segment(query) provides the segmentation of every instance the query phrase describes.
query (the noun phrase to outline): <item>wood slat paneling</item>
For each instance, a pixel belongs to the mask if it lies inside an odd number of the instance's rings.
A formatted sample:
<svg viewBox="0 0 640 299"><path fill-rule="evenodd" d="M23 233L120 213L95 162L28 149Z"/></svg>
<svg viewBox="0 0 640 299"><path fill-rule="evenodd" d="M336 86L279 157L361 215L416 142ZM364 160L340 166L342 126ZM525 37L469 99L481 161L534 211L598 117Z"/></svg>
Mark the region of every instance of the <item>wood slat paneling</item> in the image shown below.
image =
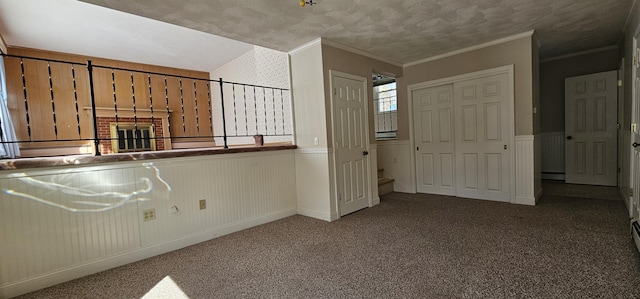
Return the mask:
<svg viewBox="0 0 640 299"><path fill-rule="evenodd" d="M54 134L53 107L51 99L47 62L24 59L24 63L29 121L31 129L31 140L54 140L91 138L93 134L91 115L82 109L90 106L88 75L86 66L75 66L75 73L77 90L81 132L79 137L76 114L71 65L50 62L52 76L56 121L58 135ZM183 79L183 101L180 100L179 78L167 77L167 86L169 93L169 108L175 112L171 117L172 127L170 131L172 136L202 136L211 135L206 82L196 82L198 107L197 119L200 126L199 133L196 124L196 113L193 90L194 84L192 79ZM136 109L149 109L153 100L154 109L167 110L164 80L162 76L152 75L151 89L152 99L150 99L148 76L143 73L133 73L133 92L132 88L131 71L114 70L117 109L130 109L134 107L134 94ZM170 75L209 79L209 73L105 59L85 56L21 48L10 48L8 54L66 61L84 64L91 59L94 65L170 74ZM27 111L23 93L20 60L16 58L6 58L8 101L19 140L29 140L27 121ZM114 109L115 114L111 69L94 67L94 82L96 106ZM63 145L59 143L23 143L22 148L53 147ZM184 106L184 131L182 124Z"/></svg>

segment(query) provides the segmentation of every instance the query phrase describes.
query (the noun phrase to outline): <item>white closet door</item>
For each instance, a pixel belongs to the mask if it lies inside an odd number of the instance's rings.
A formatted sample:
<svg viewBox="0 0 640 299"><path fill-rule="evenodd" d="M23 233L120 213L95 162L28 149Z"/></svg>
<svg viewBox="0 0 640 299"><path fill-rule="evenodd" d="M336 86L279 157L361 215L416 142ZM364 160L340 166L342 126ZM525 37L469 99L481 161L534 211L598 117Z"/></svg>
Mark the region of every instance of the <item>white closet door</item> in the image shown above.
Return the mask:
<svg viewBox="0 0 640 299"><path fill-rule="evenodd" d="M416 145L416 164L417 192L450 195L455 195L454 131L453 94L453 83L440 86L420 89L412 91L414 121L414 130Z"/></svg>
<svg viewBox="0 0 640 299"><path fill-rule="evenodd" d="M454 83L455 103L455 117L456 195L460 197L464 197L500 201L510 201L510 140L509 134L510 114L509 78L506 73L487 77Z"/></svg>

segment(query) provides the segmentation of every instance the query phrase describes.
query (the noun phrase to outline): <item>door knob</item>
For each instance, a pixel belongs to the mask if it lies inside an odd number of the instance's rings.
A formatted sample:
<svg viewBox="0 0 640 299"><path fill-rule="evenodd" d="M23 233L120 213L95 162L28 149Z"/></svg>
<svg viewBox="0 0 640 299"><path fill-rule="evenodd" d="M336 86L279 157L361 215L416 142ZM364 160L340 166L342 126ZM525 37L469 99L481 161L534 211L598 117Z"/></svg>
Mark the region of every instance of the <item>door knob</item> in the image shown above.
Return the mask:
<svg viewBox="0 0 640 299"><path fill-rule="evenodd" d="M363 155L365 156L369 154L368 151L363 151Z"/></svg>
<svg viewBox="0 0 640 299"><path fill-rule="evenodd" d="M504 146L505 151L508 147L507 145L504 145Z"/></svg>
<svg viewBox="0 0 640 299"><path fill-rule="evenodd" d="M640 144L636 142L635 141L632 145L634 148L639 146Z"/></svg>
<svg viewBox="0 0 640 299"><path fill-rule="evenodd" d="M572 136L567 136L566 139L568 140L572 140Z"/></svg>

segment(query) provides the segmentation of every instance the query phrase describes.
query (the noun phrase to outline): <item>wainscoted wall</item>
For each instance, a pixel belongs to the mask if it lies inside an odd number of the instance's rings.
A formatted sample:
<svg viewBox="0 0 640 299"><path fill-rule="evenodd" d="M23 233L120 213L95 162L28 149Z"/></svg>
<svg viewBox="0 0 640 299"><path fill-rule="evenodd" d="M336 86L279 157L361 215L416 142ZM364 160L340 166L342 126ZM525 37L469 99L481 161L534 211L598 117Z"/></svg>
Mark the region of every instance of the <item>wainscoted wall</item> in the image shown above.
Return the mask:
<svg viewBox="0 0 640 299"><path fill-rule="evenodd" d="M542 173L565 174L565 135L563 130L559 132L550 132L540 133L542 167L541 170Z"/></svg>
<svg viewBox="0 0 640 299"><path fill-rule="evenodd" d="M308 148L304 149L297 149L295 155L296 181L295 180L297 199L297 213L306 216L327 221L331 221L337 219L337 214L332 214L331 192L330 185L330 165L329 152L327 148Z"/></svg>
<svg viewBox="0 0 640 299"><path fill-rule="evenodd" d="M399 192L412 193L413 184L414 184L411 172L411 165L413 162L410 155L411 148L408 140L395 140L393 141L381 141L377 142L378 154L377 160L378 164L377 168L383 168L385 177L391 178L395 179L394 184L394 191Z"/></svg>
<svg viewBox="0 0 640 299"><path fill-rule="evenodd" d="M380 203L380 200L378 192L377 177L377 173L378 165L377 160L378 152L378 148L377 144L370 144L369 148L370 162L370 194L371 202L370 207L374 206Z"/></svg>
<svg viewBox="0 0 640 299"><path fill-rule="evenodd" d="M534 160L535 156L534 137L533 135L519 135L515 137L515 174L516 184L515 197L512 203L530 205L535 205L536 201L535 170Z"/></svg>
<svg viewBox="0 0 640 299"><path fill-rule="evenodd" d="M293 150L191 157L84 167L64 167L22 171L4 171L0 173L0 253L0 298L10 297L194 244L226 234L296 214L296 169ZM146 221L142 218L152 209L155 213L155 219ZM199 199L206 199L206 209L200 210Z"/></svg>

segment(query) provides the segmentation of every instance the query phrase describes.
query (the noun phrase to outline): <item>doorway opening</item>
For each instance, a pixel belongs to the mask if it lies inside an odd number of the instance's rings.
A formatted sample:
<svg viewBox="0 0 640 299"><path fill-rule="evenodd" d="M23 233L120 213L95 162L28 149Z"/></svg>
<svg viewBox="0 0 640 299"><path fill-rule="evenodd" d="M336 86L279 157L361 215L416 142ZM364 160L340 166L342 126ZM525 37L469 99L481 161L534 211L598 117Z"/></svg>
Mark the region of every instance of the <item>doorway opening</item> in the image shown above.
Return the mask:
<svg viewBox="0 0 640 299"><path fill-rule="evenodd" d="M372 76L373 88L374 114L375 140L392 140L397 138L397 102L396 79L393 77L381 74L373 73Z"/></svg>

